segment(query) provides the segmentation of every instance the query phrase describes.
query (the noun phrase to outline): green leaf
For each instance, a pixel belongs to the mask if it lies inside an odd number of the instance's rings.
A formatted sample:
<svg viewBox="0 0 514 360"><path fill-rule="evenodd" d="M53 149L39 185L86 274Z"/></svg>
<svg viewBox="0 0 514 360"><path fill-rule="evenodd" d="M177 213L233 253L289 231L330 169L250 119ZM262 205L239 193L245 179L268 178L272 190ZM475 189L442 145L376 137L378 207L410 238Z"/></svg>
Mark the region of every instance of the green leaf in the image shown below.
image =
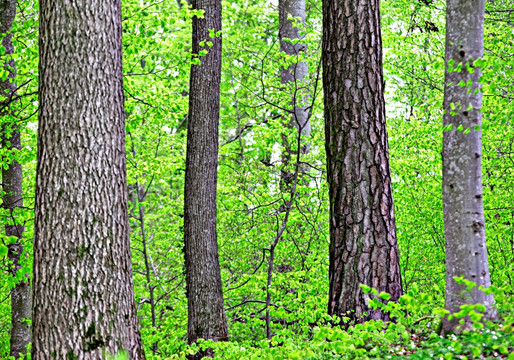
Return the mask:
<svg viewBox="0 0 514 360"><path fill-rule="evenodd" d="M104 357L108 360L129 360L129 354L126 350L122 350L113 356L104 351Z"/></svg>
<svg viewBox="0 0 514 360"><path fill-rule="evenodd" d="M371 287L369 287L363 284L360 285L360 286L363 292L364 293L366 294L371 292Z"/></svg>
<svg viewBox="0 0 514 360"><path fill-rule="evenodd" d="M481 67L483 66L485 62L484 60L480 58L480 59L475 60L473 64L474 67Z"/></svg>
<svg viewBox="0 0 514 360"><path fill-rule="evenodd" d="M474 346L470 348L470 349L472 353L475 358L479 356L481 353L481 352L480 348Z"/></svg>
<svg viewBox="0 0 514 360"><path fill-rule="evenodd" d="M453 59L449 60L447 64L448 66L448 72L452 72L453 70L454 65L455 61L456 60Z"/></svg>
<svg viewBox="0 0 514 360"><path fill-rule="evenodd" d="M381 292L379 295L379 297L387 301L391 299L391 295L385 292Z"/></svg>
<svg viewBox="0 0 514 360"><path fill-rule="evenodd" d="M473 325L473 329L480 329L484 328L484 327L483 323L479 322L474 322Z"/></svg>

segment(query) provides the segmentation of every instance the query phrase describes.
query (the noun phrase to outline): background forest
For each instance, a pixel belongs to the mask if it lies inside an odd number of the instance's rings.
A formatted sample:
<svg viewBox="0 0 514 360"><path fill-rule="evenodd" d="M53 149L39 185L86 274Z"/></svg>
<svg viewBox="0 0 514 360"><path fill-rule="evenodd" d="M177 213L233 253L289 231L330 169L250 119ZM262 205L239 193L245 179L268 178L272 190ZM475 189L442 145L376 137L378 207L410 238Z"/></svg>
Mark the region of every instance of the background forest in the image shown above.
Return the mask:
<svg viewBox="0 0 514 360"><path fill-rule="evenodd" d="M273 0L223 1L223 32L218 183L217 196L219 257L230 341L211 345L219 358L245 359L426 358L513 358L514 284L514 5L512 0L486 1L482 87L483 97L483 189L490 273L501 322L486 324L484 329L440 338L438 331L445 295L445 250L441 172L445 31L445 2L440 0L381 0L381 11L388 135L402 282L405 295L396 306L390 305L397 323L370 322L343 330L327 315L328 283L329 209L321 76L321 1L306 0L306 25L298 24L305 34L306 51L297 59L280 53L278 4ZM180 359L200 345L187 346L187 306L184 255L184 182L190 63L199 60L191 55L191 19L194 14L187 2L123 0L123 62L126 117L126 149L133 272L138 317L146 359ZM22 134L22 149L13 154L23 167L24 206L15 215L25 226L21 267L13 278L6 249L12 238L0 233L0 358L9 358L11 311L10 294L16 284L32 274L32 251L37 134L38 92L38 2L31 0L19 1L12 32L16 69L18 112L1 117L5 124L17 123ZM298 61L307 63L309 71L305 79L312 102L308 151L284 161L283 145L285 140L296 153L296 132L282 110L288 106L297 89L281 84L280 69ZM303 175L296 189L297 194L286 220L284 210L289 194L281 182L284 173L291 172L299 158ZM0 163L5 169L12 160L11 151L1 148ZM12 213L5 206L0 209L1 221L8 223ZM273 262L268 261L271 247L274 251ZM0 69L3 82L9 73Z"/></svg>

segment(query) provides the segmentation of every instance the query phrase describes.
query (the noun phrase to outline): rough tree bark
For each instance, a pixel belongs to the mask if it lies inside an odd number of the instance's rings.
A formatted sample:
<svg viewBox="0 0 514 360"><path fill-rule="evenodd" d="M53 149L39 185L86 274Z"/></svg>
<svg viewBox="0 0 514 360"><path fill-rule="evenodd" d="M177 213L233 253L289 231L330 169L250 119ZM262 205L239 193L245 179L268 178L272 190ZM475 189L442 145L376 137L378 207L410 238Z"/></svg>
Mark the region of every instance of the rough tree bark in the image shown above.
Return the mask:
<svg viewBox="0 0 514 360"><path fill-rule="evenodd" d="M308 89L305 79L308 74L308 64L303 61L297 61L289 66L281 68L281 83L285 85L292 84L291 97L292 112L289 124L289 129L297 129L294 144L299 133L302 137L302 141L309 137L311 130L306 102L308 101ZM287 55L300 57L305 50L305 44L299 42L294 44L290 41L285 39L295 40L304 38L300 30L289 17L299 18L301 23L305 23L306 17L305 0L279 0L279 28L280 50ZM294 170L286 169L294 155L285 135L284 140L284 152L282 156L284 165L281 175L283 187L290 188L293 181ZM305 155L309 150L309 144L305 141L300 151Z"/></svg>
<svg viewBox="0 0 514 360"><path fill-rule="evenodd" d="M123 351L128 353L131 359L144 359L137 321L133 288L129 234L125 154L124 101L122 78L121 0L40 0L40 33L38 161L37 168L35 215L33 298L33 359L101 359L103 352L114 354Z"/></svg>
<svg viewBox="0 0 514 360"><path fill-rule="evenodd" d="M323 70L327 164L330 200L330 235L329 294L328 313L340 316L347 316L353 321L361 322L371 319L388 319L388 315L368 307L368 295L361 292L360 283L391 294L391 299L396 300L401 296L402 290L396 233L386 130L379 5L379 0L323 0Z"/></svg>
<svg viewBox="0 0 514 360"><path fill-rule="evenodd" d="M480 68L472 66L472 62L483 56L484 0L447 0L446 20L446 59L447 67L445 75L444 104L443 161L443 198L446 250L446 309L453 313L459 310L461 305L481 303L486 305L488 318L495 317L493 294L487 295L477 287L487 287L491 286L487 254L482 189L481 112L482 95L478 81L481 75ZM463 294L466 285L457 283L453 278L461 276L477 284L471 293ZM460 319L444 320L443 331L456 331ZM462 82L472 86L460 86ZM464 326L469 327L468 321Z"/></svg>
<svg viewBox="0 0 514 360"><path fill-rule="evenodd" d="M221 36L210 37L209 30L216 32L221 31L221 0L195 0L191 2L194 9L204 9L204 18L193 17L192 46L193 54L197 54L203 49L208 51L207 55L199 57L201 64L191 66L186 164L184 210L184 230L186 274L188 305L188 341L193 344L200 338L221 341L229 339L223 297L218 252L216 222L216 198L218 151L219 98L221 71ZM212 47L199 45L203 41L212 41Z"/></svg>
<svg viewBox="0 0 514 360"><path fill-rule="evenodd" d="M23 250L22 240L24 231L24 225L18 223L15 216L16 208L23 208L22 179L22 165L14 158L6 168L2 168L2 183L3 189L2 207L8 210L11 214L10 218L5 226L5 235L15 237L19 240L8 245L8 258L12 263L10 271L12 276L16 275L17 271L21 268L20 261ZM31 319L31 293L30 284L28 280L19 282L11 292L11 323L10 346L10 355L16 358L21 354L26 354L26 348L31 340L31 330L29 324L24 319ZM14 61L10 60L2 61L2 65L9 74L5 81L0 81L0 93L2 97L0 101L0 116L4 117L13 114L12 102L16 95L16 85L15 81L16 73ZM4 58L13 54L14 49L10 32L16 13L16 0L0 0L0 34L5 34L2 39L2 44L5 49ZM16 124L4 123L1 129L1 146L10 150L21 150L21 144L20 133Z"/></svg>

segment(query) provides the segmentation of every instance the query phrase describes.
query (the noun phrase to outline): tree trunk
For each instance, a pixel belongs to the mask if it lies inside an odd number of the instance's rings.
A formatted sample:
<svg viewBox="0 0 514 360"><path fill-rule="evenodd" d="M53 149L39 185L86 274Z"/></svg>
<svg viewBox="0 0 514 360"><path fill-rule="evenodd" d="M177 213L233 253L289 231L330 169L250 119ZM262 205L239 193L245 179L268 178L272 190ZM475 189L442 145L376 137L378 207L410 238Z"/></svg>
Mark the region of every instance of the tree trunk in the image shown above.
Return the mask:
<svg viewBox="0 0 514 360"><path fill-rule="evenodd" d="M447 0L446 59L447 67L445 75L444 105L443 160L443 198L446 250L446 309L453 313L460 310L460 305L481 303L486 305L489 319L495 317L493 295L486 295L478 286L488 287L491 285L487 254L482 191L481 148L481 110L482 95L479 91L480 85L478 81L481 75L480 69L469 64L483 56L484 0ZM477 285L470 294L461 294L466 288L466 284L458 284L453 278L461 276ZM456 331L459 319L445 320L443 324L443 331ZM461 71L454 71L457 66L462 66Z"/></svg>
<svg viewBox="0 0 514 360"><path fill-rule="evenodd" d="M22 166L16 160L12 160L7 169L2 168L2 180L4 195L2 199L4 208L10 211L10 216L5 227L5 232L7 236L15 237L19 240L8 245L8 258L12 263L10 271L12 276L16 276L17 271L21 269L20 259L23 253L23 248L22 241L24 230L24 226L18 223L15 215L16 209L23 207L22 186ZM26 348L31 340L31 330L29 325L24 319L31 320L31 294L30 281L27 279L17 283L11 293L11 326L10 355L16 358L21 354L26 354ZM7 132L2 132L2 146L6 146L6 141L10 142L10 149L21 149L20 134L14 125L10 138L7 138Z"/></svg>
<svg viewBox="0 0 514 360"><path fill-rule="evenodd" d="M369 295L362 292L360 283L391 294L391 300L396 300L402 295L402 289L395 224L385 116L379 5L379 0L323 0L323 70L327 164L330 200L330 233L329 296L328 313L332 315L347 316L353 321L361 322L371 319L388 319L388 315L378 309L374 310L368 306Z"/></svg>
<svg viewBox="0 0 514 360"><path fill-rule="evenodd" d="M223 297L218 252L216 222L216 198L218 151L219 98L221 69L221 36L210 37L209 31L217 32L221 30L221 1L208 1L196 0L192 2L193 9L201 9L205 11L203 18L193 17L192 48L193 54L198 54L203 48L209 52L205 55L199 57L201 64L191 66L188 131L187 142L184 207L184 232L186 273L188 304L188 341L193 344L200 338L221 341L229 339ZM212 42L212 47L207 46L207 41ZM199 44L205 40L205 47Z"/></svg>
<svg viewBox="0 0 514 360"><path fill-rule="evenodd" d="M142 249L142 254L144 259L145 269L145 273L149 295L149 299L151 310L151 319L152 327L156 330L156 323L155 302L154 291L155 287L151 281L151 273L149 257L147 245L147 241L145 225L145 208L144 203L148 189L141 185L136 181L137 202L139 209L139 216L138 218L140 226L140 232L143 250ZM157 351L157 342L152 343L152 350L155 354Z"/></svg>
<svg viewBox="0 0 514 360"><path fill-rule="evenodd" d="M12 264L10 269L12 276L16 276L17 271L21 268L20 261L23 250L22 240L24 231L24 225L18 223L15 215L16 209L23 207L22 181L22 166L16 159L12 159L7 168L2 168L3 202L2 206L10 212L10 216L5 226L5 235L15 237L19 240L8 245L8 257ZM27 346L31 340L31 330L29 324L24 319L31 319L31 292L29 280L20 281L11 292L11 319L10 352L11 356L18 358L20 353L25 355ZM0 34L6 34L1 41L5 51L4 56L9 56L15 51L12 42L12 34L7 34L11 31L16 12L16 0L0 0ZM0 103L1 109L0 114L3 118L13 114L12 101L16 94L16 85L14 81L16 74L13 60L2 61L4 69L10 73L5 81L0 81L0 92L4 98ZM12 150L21 150L21 137L17 125L8 121L2 123L2 147Z"/></svg>
<svg viewBox="0 0 514 360"><path fill-rule="evenodd" d="M303 140L310 136L311 129L308 117L308 111L306 103L308 100L308 85L305 78L308 74L308 66L306 62L302 61L298 61L286 68L281 68L281 83L285 85L289 85L293 84L292 89L288 89L291 94L291 103L293 112L290 118L289 129L296 129L295 144L297 136L301 136ZM299 18L301 23L305 23L306 17L305 0L279 0L279 27L280 49L285 55L300 57L305 50L305 45L299 42L295 44L285 39L295 40L304 38L299 27L293 26L295 22L287 17ZM283 187L290 188L293 181L294 170L288 169L293 153L290 145L287 140L287 135L284 138L284 149L283 158L284 168L281 175ZM303 142L302 148L297 150L305 154L309 152L309 143Z"/></svg>
<svg viewBox="0 0 514 360"><path fill-rule="evenodd" d="M129 234L125 154L124 103L122 77L121 0L41 0L40 5L40 60L38 156L36 188L34 251L33 359L104 359L104 352L114 354L127 351L131 359L144 359L137 321L133 287Z"/></svg>

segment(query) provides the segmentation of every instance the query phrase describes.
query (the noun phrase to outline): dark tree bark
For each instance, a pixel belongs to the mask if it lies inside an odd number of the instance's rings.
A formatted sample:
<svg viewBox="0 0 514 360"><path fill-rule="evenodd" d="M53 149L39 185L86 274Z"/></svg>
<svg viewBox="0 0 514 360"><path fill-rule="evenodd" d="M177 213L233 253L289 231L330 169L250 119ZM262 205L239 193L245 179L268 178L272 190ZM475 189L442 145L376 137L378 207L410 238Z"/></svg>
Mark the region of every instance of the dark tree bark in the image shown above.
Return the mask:
<svg viewBox="0 0 514 360"><path fill-rule="evenodd" d="M218 252L216 222L216 199L218 147L219 100L221 69L221 36L210 37L209 30L217 32L221 30L221 0L192 0L193 9L201 9L205 10L203 18L193 17L192 46L193 54L197 54L203 49L208 51L207 55L199 57L201 64L191 66L188 131L186 161L184 211L184 232L186 273L188 304L188 341L193 344L200 338L221 341L229 339L223 297ZM200 46L201 41L211 41L213 46Z"/></svg>
<svg viewBox="0 0 514 360"><path fill-rule="evenodd" d="M3 189L2 207L10 211L10 216L5 226L5 235L15 237L19 240L8 245L8 258L12 263L10 271L12 276L16 275L17 271L21 268L20 261L23 250L22 240L25 227L16 220L16 208L23 208L22 179L22 165L14 158L6 168L2 168L2 183ZM21 354L26 354L26 348L31 340L31 330L29 324L24 319L31 319L31 292L29 280L18 282L11 292L11 318L10 355L16 358ZM0 93L2 97L0 104L1 109L0 114L4 118L10 115L14 115L15 111L12 101L16 96L16 84L14 80L16 76L15 64L13 60L2 61L2 65L9 74L5 81L0 81ZM16 12L16 0L0 0L0 34L6 34L2 40L5 52L2 59L14 53L11 31ZM21 144L20 133L16 124L9 121L2 121L1 136L2 147L11 150L21 150Z"/></svg>
<svg viewBox="0 0 514 360"><path fill-rule="evenodd" d="M114 354L123 351L128 353L131 359L144 359L137 321L133 288L129 234L125 154L124 109L122 75L121 0L41 0L40 5L40 34L38 158L36 188L34 252L33 359L104 359L103 352Z"/></svg>
<svg viewBox="0 0 514 360"><path fill-rule="evenodd" d="M307 106L308 96L308 85L305 78L308 74L308 66L306 62L302 61L298 61L286 68L281 68L281 83L285 85L293 85L290 91L291 97L292 113L290 117L289 128L296 129L295 143L298 136L302 136L302 148L298 150L305 154L309 152L309 145L306 140L310 135L311 131ZM295 22L289 17L299 18L303 24L306 19L305 0L279 0L279 27L280 49L285 55L300 57L305 51L305 44L299 42L295 44L286 39L294 40L303 38L301 31L297 26L293 26ZM283 188L290 188L293 181L294 170L287 168L291 161L291 157L295 155L285 135L284 140L284 150L283 157L284 168L281 175Z"/></svg>
<svg viewBox="0 0 514 360"><path fill-rule="evenodd" d="M391 294L391 300L396 300L402 295L402 290L396 233L386 130L379 6L379 0L323 0L323 70L327 164L330 199L330 235L329 296L328 313L340 316L347 316L353 321L361 322L371 319L388 319L388 315L378 310L371 309L368 305L368 295L361 292L360 283Z"/></svg>
<svg viewBox="0 0 514 360"><path fill-rule="evenodd" d="M487 306L487 317L494 318L495 314L493 307L494 299L492 294L487 295L477 287L487 287L491 285L485 234L485 223L482 192L481 143L481 110L482 97L479 81L481 74L480 68L472 66L473 61L483 57L484 0L448 0L446 19L446 59L447 67L445 75L444 109L443 156L443 199L446 247L446 309L453 313L460 310L460 305L481 303ZM470 294L462 294L466 288L466 284L458 284L453 278L461 276L477 285ZM443 320L443 331L456 331L461 319ZM456 70L458 66L462 66L461 72ZM461 86L462 82L472 86ZM465 327L472 325L467 321Z"/></svg>

